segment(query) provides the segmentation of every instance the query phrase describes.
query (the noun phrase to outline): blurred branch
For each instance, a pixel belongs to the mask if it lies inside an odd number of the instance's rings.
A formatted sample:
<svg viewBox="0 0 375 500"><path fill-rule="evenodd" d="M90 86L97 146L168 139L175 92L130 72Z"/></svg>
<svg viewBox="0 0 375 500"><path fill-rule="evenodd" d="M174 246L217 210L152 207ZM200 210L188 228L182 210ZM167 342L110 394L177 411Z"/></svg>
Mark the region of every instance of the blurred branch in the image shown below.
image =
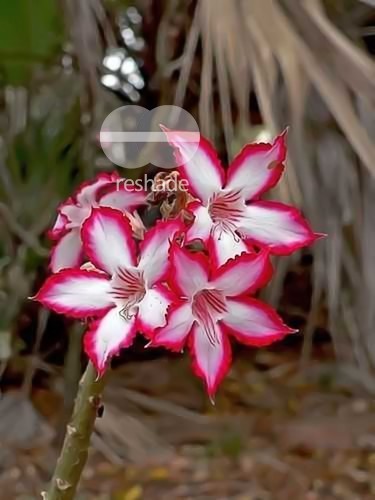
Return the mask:
<svg viewBox="0 0 375 500"><path fill-rule="evenodd" d="M48 319L50 314L46 309L39 309L38 320L36 332L36 337L32 352L28 362L28 364L24 378L22 390L26 398L31 394L32 383L37 366L36 362L38 353L40 346L47 324Z"/></svg>
<svg viewBox="0 0 375 500"><path fill-rule="evenodd" d="M67 24L71 37L75 52L81 72L85 79L88 92L87 107L91 108L98 96L100 85L98 78L98 71L101 67L105 47L102 38L102 32L105 36L105 41L107 45L116 46L116 38L103 6L101 0L87 0L83 2L77 2L74 0L63 0L67 20Z"/></svg>
<svg viewBox="0 0 375 500"><path fill-rule="evenodd" d="M375 0L359 0L363 2L361 3L364 3L372 7L375 7Z"/></svg>
<svg viewBox="0 0 375 500"><path fill-rule="evenodd" d="M17 221L8 207L4 203L0 202L0 214L3 218L3 219L7 224L11 232L12 232L29 247L34 250L37 255L44 257L48 256L48 250L41 246L37 238L32 234L23 228Z"/></svg>

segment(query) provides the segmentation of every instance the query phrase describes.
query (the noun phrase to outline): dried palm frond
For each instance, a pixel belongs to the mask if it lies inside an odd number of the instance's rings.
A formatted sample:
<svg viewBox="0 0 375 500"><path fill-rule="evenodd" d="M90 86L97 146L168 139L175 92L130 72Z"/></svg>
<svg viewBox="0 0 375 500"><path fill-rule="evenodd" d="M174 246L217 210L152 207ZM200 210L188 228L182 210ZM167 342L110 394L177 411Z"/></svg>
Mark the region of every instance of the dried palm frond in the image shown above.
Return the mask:
<svg viewBox="0 0 375 500"><path fill-rule="evenodd" d="M217 91L228 158L236 153L238 142L245 142L244 134L251 130L248 101L252 91L256 94L265 127L274 135L290 124L288 173L277 194L285 201L298 203L312 222L315 229L329 234L328 239L314 246L313 291L303 355L308 356L316 314L324 300L329 309L329 327L339 357L355 366L360 366L362 381L367 383L375 367L375 345L370 340L375 327L375 277L371 270L375 260L375 147L374 142L375 124L371 123L375 102L375 64L358 39L353 38L353 33L361 33L350 25L351 16L345 15L345 21L334 23L320 0L302 0L298 2L287 0L198 0L181 59L182 65L175 96L175 105L183 106L192 83L192 69L197 58L202 57L200 77L199 114L201 132L215 140L215 126L218 122L214 98ZM270 292L271 299L277 302L288 265L285 259L281 259L274 288ZM371 8L362 3L361 8L361 22L371 14ZM357 2L345 2L349 7L358 8ZM338 25L348 27L348 33L339 29Z"/></svg>
<svg viewBox="0 0 375 500"><path fill-rule="evenodd" d="M96 98L100 88L99 81L97 77L98 71L102 64L105 47L117 45L114 33L101 0L88 0L84 2L76 2L73 0L63 0L63 4L66 17L66 24L70 32L70 37L82 76L86 80L90 100Z"/></svg>

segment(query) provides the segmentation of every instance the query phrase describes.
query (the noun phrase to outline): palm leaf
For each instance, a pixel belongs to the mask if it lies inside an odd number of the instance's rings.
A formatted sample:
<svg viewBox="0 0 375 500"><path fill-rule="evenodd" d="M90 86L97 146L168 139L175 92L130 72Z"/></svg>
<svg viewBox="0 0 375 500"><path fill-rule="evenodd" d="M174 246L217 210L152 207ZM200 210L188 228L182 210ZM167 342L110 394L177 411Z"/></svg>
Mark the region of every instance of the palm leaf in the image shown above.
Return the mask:
<svg viewBox="0 0 375 500"><path fill-rule="evenodd" d="M316 230L327 232L330 237L313 248L313 293L304 351L307 358L317 312L324 299L329 311L329 326L337 353L344 359L361 367L361 380L366 381L375 365L375 346L370 340L375 327L375 278L371 270L375 260L375 178L375 155L373 114L375 101L375 64L366 51L361 40L352 34L360 32L358 25L350 24L351 15L345 12L345 22L328 15L324 4L318 0L293 1L287 0L198 0L181 59L182 65L176 91L175 105L183 106L191 83L191 73L195 60L201 58L199 113L201 132L213 139L218 137L217 128L223 128L227 153L229 158L237 151L239 142L247 142L251 128L248 102L252 91L256 94L266 129L274 135L290 124L288 172L276 196L300 205ZM271 300L277 303L288 264L281 259L273 289L268 293ZM361 21L371 14L371 7L361 6ZM357 2L348 1L345 5L354 10L358 8ZM220 114L213 101L217 90ZM339 25L347 26L347 33L340 29ZM222 127L216 127L220 115Z"/></svg>

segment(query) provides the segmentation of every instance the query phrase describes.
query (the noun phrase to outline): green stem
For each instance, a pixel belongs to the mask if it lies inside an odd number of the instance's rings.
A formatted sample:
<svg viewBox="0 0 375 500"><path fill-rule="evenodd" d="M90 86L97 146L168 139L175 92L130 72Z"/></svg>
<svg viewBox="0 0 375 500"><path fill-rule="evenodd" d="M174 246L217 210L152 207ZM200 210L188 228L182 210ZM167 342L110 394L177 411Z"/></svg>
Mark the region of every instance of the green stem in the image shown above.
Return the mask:
<svg viewBox="0 0 375 500"><path fill-rule="evenodd" d="M59 449L62 446L65 435L66 426L71 417L81 376L81 350L83 329L83 325L77 322L74 322L69 333L68 347L64 362L64 404L62 409L56 437L55 444Z"/></svg>
<svg viewBox="0 0 375 500"><path fill-rule="evenodd" d="M98 410L101 404L101 396L105 383L103 378L97 379L96 371L91 363L89 363L79 385L79 389L74 408L72 417L67 427L66 433L63 445L48 491L42 493L43 500L73 500L84 467L87 460L90 440Z"/></svg>

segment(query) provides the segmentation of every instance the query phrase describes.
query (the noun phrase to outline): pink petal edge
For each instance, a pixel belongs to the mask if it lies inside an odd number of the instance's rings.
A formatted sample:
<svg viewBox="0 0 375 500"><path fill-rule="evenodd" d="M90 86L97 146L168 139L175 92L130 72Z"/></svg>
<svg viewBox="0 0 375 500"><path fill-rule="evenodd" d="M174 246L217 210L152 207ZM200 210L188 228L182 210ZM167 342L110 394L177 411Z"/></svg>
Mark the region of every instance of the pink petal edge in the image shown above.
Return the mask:
<svg viewBox="0 0 375 500"><path fill-rule="evenodd" d="M215 377L214 383L208 384L205 373L202 370L197 359L197 354L195 351L193 336L196 332L198 325L193 325L193 326L188 338L188 344L192 357L192 369L194 374L203 380L208 394L212 402L214 402L214 397L220 384L224 379L230 368L232 360L232 351L229 339L224 331L222 329L223 355L223 359L220 365L220 368Z"/></svg>
<svg viewBox="0 0 375 500"><path fill-rule="evenodd" d="M108 278L103 273L79 269L65 269L49 276L35 296L31 297L31 299L39 302L44 306L59 314L62 314L70 317L79 319L94 316L101 316L107 312L111 307L107 305L102 308L88 308L83 310L78 308L69 308L51 303L51 299L48 299L48 295L55 286L65 282L70 279L79 277L92 278L98 278L104 281L108 281Z"/></svg>
<svg viewBox="0 0 375 500"><path fill-rule="evenodd" d="M310 225L303 216L300 210L292 206L282 203L283 202L261 200L249 204L252 205L274 209L289 213L292 219L299 224L306 232L306 237L303 241L287 244L267 244L256 238L248 235L245 236L246 240L251 244L255 245L260 248L268 248L272 254L285 256L291 254L300 249L313 244L317 240L326 236L326 234L313 232Z"/></svg>
<svg viewBox="0 0 375 500"><path fill-rule="evenodd" d="M270 175L263 185L260 185L258 190L252 194L251 199L256 199L264 193L273 188L279 181L284 171L285 167L284 162L286 158L287 150L285 142L285 138L287 133L287 128L283 132L274 139L273 143L252 143L245 145L238 155L234 158L227 171L227 179L226 184L228 184L238 171L239 169L244 168L243 166L247 158L262 152L266 153L272 149L275 145L279 143L279 148L278 161L269 169ZM251 168L247 174L251 175Z"/></svg>
<svg viewBox="0 0 375 500"><path fill-rule="evenodd" d="M84 350L87 355L93 364L98 374L98 377L102 377L107 369L110 362L113 357L119 355L121 350L122 349L130 347L134 341L137 331L136 324L133 324L132 331L128 337L115 348L111 350L108 354L106 362L102 365L99 361L95 349L95 335L98 328L100 324L101 319L97 319L90 322L89 328L84 335L83 340Z"/></svg>
<svg viewBox="0 0 375 500"><path fill-rule="evenodd" d="M237 295L241 295L255 293L257 290L266 286L272 278L274 270L271 261L269 257L270 253L266 247L257 253L244 253L229 260L220 267L216 269L211 265L211 278L210 282L212 283L224 276L226 273L235 272L238 267L245 263L251 264L258 261L262 264L262 268L254 282L250 283L246 289Z"/></svg>
<svg viewBox="0 0 375 500"><path fill-rule="evenodd" d="M95 232L92 227L95 222L96 217L102 215L115 222L121 232L132 260L134 266L136 262L136 245L133 239L131 225L129 219L119 210L108 207L94 207L91 212L91 214L84 222L81 229L81 237L85 253L90 261L97 267L106 271L106 265L99 256L92 238L92 236ZM108 249L109 252L112 249Z"/></svg>
<svg viewBox="0 0 375 500"><path fill-rule="evenodd" d="M261 309L280 330L279 332L268 335L264 334L261 336L253 336L244 334L241 332L226 324L225 317L221 322L224 330L227 334L233 336L238 342L251 347L262 347L270 345L275 342L281 340L290 334L298 333L298 329L294 329L286 325L276 311L269 305L260 300L245 296L240 296L230 300Z"/></svg>

